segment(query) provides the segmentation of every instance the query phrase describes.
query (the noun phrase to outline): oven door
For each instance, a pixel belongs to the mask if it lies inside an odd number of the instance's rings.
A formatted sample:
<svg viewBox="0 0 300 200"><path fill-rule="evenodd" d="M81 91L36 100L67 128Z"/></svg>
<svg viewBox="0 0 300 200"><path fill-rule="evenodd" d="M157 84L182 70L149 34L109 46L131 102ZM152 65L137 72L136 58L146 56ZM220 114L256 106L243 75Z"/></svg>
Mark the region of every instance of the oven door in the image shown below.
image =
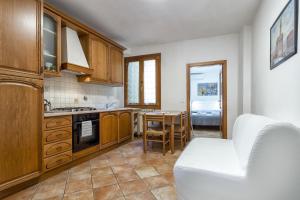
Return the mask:
<svg viewBox="0 0 300 200"><path fill-rule="evenodd" d="M84 149L94 146L99 144L99 120L97 119L95 120L91 120L79 122L74 122L73 125L73 152L77 152ZM88 124L91 123L91 130L88 130L88 134L85 125L86 124Z"/></svg>

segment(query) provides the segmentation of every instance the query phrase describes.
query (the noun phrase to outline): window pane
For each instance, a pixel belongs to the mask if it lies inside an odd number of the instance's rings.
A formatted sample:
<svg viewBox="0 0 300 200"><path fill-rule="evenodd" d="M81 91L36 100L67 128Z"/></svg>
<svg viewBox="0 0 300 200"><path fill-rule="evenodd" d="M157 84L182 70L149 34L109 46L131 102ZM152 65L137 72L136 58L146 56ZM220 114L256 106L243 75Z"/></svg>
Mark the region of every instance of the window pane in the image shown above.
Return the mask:
<svg viewBox="0 0 300 200"><path fill-rule="evenodd" d="M144 103L147 104L155 104L156 102L156 61L154 60L146 60L148 61L144 61Z"/></svg>
<svg viewBox="0 0 300 200"><path fill-rule="evenodd" d="M138 61L136 62L129 62L128 67L128 103L131 104L138 104L139 102L139 63Z"/></svg>

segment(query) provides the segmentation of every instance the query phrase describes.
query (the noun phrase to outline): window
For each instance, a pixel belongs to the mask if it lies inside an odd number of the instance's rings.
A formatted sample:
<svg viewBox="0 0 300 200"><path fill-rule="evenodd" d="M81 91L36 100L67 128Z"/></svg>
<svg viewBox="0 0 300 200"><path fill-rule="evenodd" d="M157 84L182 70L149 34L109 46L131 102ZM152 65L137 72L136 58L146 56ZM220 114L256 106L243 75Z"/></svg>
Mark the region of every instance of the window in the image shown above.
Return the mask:
<svg viewBox="0 0 300 200"><path fill-rule="evenodd" d="M132 107L152 109L161 109L161 85L160 81L161 73L160 69L161 61L161 54L152 54L150 55L146 55L130 57L125 58L125 88L124 86L125 94L124 96L125 100L125 106Z"/></svg>

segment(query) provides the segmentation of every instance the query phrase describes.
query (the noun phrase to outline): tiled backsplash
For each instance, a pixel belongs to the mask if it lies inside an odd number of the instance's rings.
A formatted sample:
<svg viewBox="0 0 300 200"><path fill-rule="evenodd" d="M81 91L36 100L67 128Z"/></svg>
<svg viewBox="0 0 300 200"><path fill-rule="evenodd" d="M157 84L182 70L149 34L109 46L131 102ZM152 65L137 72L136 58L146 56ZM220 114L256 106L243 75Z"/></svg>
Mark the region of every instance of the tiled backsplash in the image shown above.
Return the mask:
<svg viewBox="0 0 300 200"><path fill-rule="evenodd" d="M89 84L79 83L77 80L76 75L66 72L62 72L62 77L52 78L45 78L44 98L51 101L52 108L62 107L77 106L88 106L102 108L108 103L116 103L117 107L123 106L122 100L123 96L123 91L122 87L112 87L100 85Z"/></svg>

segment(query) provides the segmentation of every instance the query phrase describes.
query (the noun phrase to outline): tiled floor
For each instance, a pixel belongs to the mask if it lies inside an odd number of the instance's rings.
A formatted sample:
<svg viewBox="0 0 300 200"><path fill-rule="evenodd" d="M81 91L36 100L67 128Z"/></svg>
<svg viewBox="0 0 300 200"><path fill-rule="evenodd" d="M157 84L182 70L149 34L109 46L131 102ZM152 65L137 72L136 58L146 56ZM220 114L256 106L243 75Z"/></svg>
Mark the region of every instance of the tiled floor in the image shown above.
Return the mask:
<svg viewBox="0 0 300 200"><path fill-rule="evenodd" d="M160 151L155 148L151 149L145 155L143 152L143 145L141 140L135 140L105 154L99 156L89 161L72 168L46 180L34 186L7 198L7 200L11 199L16 200L20 199L25 200L58 200L63 199L70 200L74 199L79 200L154 200L171 200L176 199L176 195L173 174L172 170L176 160L182 151L177 150L173 155L169 151L164 157Z"/></svg>
<svg viewBox="0 0 300 200"><path fill-rule="evenodd" d="M210 138L221 138L222 136L221 137L221 132L217 130L206 129L196 130L194 129L192 134L194 138L195 137Z"/></svg>

